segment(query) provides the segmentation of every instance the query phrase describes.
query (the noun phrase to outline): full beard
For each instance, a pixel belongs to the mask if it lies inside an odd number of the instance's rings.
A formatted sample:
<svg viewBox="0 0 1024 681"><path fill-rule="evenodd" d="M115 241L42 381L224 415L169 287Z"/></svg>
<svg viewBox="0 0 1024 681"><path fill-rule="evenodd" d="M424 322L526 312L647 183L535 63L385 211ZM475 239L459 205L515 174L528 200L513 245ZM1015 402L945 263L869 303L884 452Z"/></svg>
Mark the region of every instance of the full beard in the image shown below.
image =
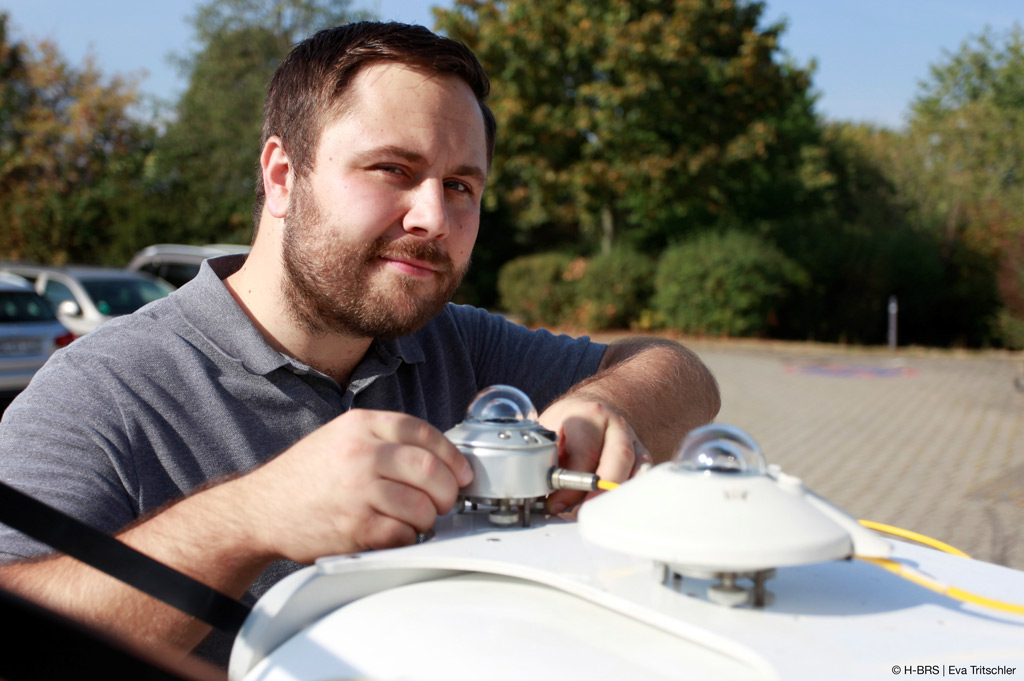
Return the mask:
<svg viewBox="0 0 1024 681"><path fill-rule="evenodd" d="M361 244L347 242L336 236L341 230L328 228L316 201L303 181L296 182L293 205L286 216L282 255L286 275L283 290L294 318L306 331L316 336L338 334L348 337L386 340L401 337L417 331L439 312L451 298L465 274L468 266L456 267L438 243L413 237L396 240L381 237L369 243ZM435 270L432 282L403 275L387 276L383 256L416 259L430 264ZM434 293L423 293L421 289L433 287Z"/></svg>

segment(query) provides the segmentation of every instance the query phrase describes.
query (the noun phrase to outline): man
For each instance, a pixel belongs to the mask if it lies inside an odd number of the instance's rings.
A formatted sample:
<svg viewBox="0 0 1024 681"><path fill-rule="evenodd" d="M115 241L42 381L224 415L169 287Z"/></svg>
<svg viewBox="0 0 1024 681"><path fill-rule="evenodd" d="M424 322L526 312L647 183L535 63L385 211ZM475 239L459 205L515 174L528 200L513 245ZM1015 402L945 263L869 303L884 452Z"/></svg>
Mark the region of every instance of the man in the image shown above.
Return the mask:
<svg viewBox="0 0 1024 681"><path fill-rule="evenodd" d="M664 341L630 341L606 346L519 328L483 311L446 304L468 266L493 147L494 120L486 106L487 80L474 56L462 46L419 27L364 22L321 32L297 46L278 70L267 93L255 240L247 260L234 255L208 262L195 282L133 316L109 323L56 356L0 423L0 477L166 563L234 597L256 597L287 571L324 555L409 544L454 505L459 487L471 482L472 469L441 432L460 420L474 393L495 382L517 385L536 401L543 425L562 434L564 465L621 482L650 451L663 460L686 431L713 418L719 406L715 381L691 352ZM65 556L0 568L0 585L137 642L191 649L209 628ZM15 532L0 534L0 548L10 558L33 556L45 550ZM557 493L548 502L553 513L581 500L579 494Z"/></svg>

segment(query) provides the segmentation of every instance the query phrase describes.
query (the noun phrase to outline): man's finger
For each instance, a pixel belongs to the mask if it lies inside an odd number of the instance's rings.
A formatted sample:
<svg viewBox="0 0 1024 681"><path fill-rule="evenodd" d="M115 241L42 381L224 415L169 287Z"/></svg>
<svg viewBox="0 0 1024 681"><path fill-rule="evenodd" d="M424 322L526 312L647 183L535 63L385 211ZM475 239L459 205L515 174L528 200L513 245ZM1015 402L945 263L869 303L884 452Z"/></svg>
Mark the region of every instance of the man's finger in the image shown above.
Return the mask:
<svg viewBox="0 0 1024 681"><path fill-rule="evenodd" d="M415 527L385 515L374 515L367 520L362 529L363 539L360 543L368 549L383 549L409 545L415 543L417 534Z"/></svg>
<svg viewBox="0 0 1024 681"><path fill-rule="evenodd" d="M594 470L602 479L614 482L623 482L633 475L642 464L652 462L652 455L639 440L630 426L614 414L610 414L600 430L593 422L573 423L574 419L567 419L563 432L565 449L561 465L571 470L588 471ZM561 490L550 495L546 505L549 513L559 513L585 499L585 493ZM596 431L600 437L593 436Z"/></svg>
<svg viewBox="0 0 1024 681"><path fill-rule="evenodd" d="M652 454L643 443L637 440L633 443L635 454L636 452L634 467L630 474L630 478L635 475L645 466L653 465L653 456Z"/></svg>
<svg viewBox="0 0 1024 681"><path fill-rule="evenodd" d="M438 513L431 499L423 491L404 484L388 480L378 480L368 492L369 496L368 500L369 504L377 514L389 517L413 529L413 536L417 532L426 532L432 528L436 520Z"/></svg>
<svg viewBox="0 0 1024 681"><path fill-rule="evenodd" d="M454 476L459 487L463 487L471 482L473 477L472 469L465 457L437 428L418 418L395 412L373 412L374 416L371 425L372 434L383 441L418 446L438 457L449 469Z"/></svg>
<svg viewBox="0 0 1024 681"><path fill-rule="evenodd" d="M635 435L629 427L615 419L610 420L604 434L604 440L599 462L596 473L603 479L615 482L622 482L628 479L634 468L637 457L635 446L637 442Z"/></svg>
<svg viewBox="0 0 1024 681"><path fill-rule="evenodd" d="M438 513L446 513L454 505L460 485L449 465L432 452L420 446L400 444L383 445L381 451L382 455L376 458L376 474L381 478L422 492L429 498Z"/></svg>

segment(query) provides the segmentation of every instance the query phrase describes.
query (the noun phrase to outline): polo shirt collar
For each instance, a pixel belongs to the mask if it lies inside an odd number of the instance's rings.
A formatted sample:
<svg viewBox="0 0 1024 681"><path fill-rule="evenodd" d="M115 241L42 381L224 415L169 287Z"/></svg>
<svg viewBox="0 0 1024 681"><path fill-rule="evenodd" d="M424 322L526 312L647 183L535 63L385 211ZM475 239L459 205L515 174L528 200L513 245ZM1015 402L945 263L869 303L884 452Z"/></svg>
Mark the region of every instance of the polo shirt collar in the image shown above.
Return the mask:
<svg viewBox="0 0 1024 681"><path fill-rule="evenodd" d="M305 366L270 347L251 320L238 305L222 280L239 270L245 259L245 254L234 254L209 259L203 262L198 275L175 295L179 312L188 324L207 340L217 351L253 374L264 375L283 367ZM362 376L394 373L401 363L420 363L425 361L425 354L416 334L397 339L373 342L353 374L353 379Z"/></svg>

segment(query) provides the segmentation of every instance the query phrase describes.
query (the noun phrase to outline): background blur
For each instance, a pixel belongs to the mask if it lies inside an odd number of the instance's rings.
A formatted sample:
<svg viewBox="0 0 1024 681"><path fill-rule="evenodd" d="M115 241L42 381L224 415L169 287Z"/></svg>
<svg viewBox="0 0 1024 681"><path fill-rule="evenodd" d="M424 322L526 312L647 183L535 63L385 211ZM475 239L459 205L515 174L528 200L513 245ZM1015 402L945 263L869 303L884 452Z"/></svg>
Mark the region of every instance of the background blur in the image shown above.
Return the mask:
<svg viewBox="0 0 1024 681"><path fill-rule="evenodd" d="M321 27L371 15L427 24L472 46L491 74L500 137L474 263L458 299L514 313L532 323L592 330L626 328L717 337L755 337L867 344L886 343L891 302L898 305L900 343L935 346L1024 348L1024 117L1024 37L1011 2L851 2L647 0L451 2L431 11L428 3L213 0L175 4L0 2L0 195L0 259L124 265L138 249L153 243L248 242L263 87L289 45Z"/></svg>

